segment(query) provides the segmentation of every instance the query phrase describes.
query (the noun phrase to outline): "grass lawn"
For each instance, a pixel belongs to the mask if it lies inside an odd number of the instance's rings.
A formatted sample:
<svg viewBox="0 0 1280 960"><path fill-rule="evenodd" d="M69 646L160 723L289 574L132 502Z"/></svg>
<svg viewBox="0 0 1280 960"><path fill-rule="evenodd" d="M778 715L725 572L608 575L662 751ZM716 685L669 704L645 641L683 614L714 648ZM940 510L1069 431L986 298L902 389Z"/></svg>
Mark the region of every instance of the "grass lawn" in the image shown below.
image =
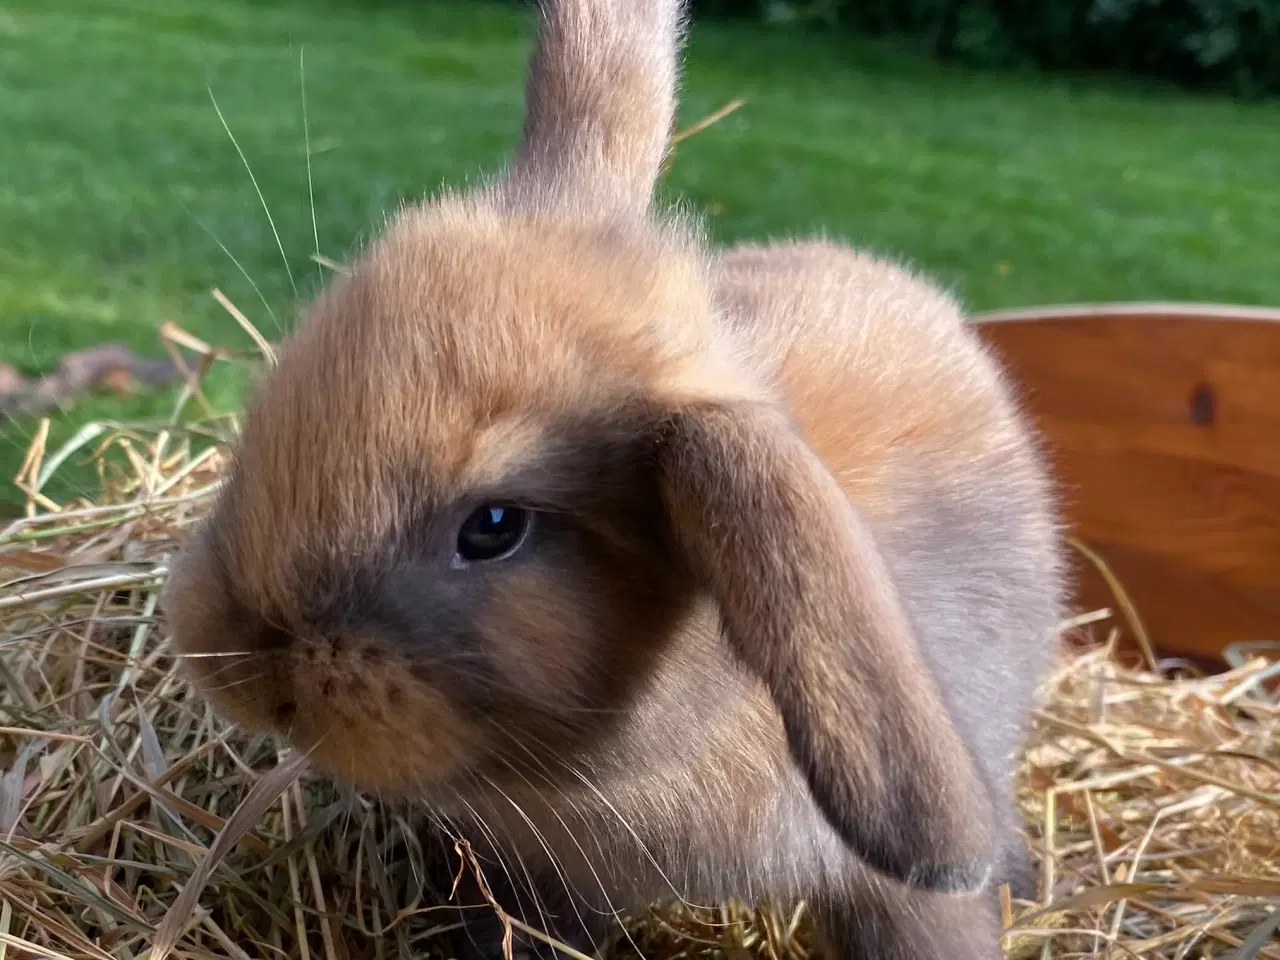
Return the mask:
<svg viewBox="0 0 1280 960"><path fill-rule="evenodd" d="M415 3L296 0L0 0L0 358L30 373L47 371L69 350L116 339L157 354L156 327L167 319L220 346L251 347L246 336L209 294L217 285L270 336L287 327L318 281L310 191L320 252L341 259L397 203L496 165L515 142L532 19L515 6L454 0ZM942 68L891 49L850 40L703 24L693 34L682 115L688 123L743 95L749 103L722 124L682 144L668 183L707 212L715 235L723 240L821 230L916 261L953 285L974 309L1067 300L1168 298L1280 304L1280 109L1082 82L978 74ZM55 419L54 446L89 418L157 419L172 406L168 396L85 400ZM35 422L0 425L0 513L19 503L7 481L17 470ZM210 90L247 158L274 219L288 269L249 176L211 101ZM214 383L213 400L230 407L244 379L229 367ZM309 192L300 83L303 52L314 183ZM92 479L81 470L48 491L57 498Z"/></svg>

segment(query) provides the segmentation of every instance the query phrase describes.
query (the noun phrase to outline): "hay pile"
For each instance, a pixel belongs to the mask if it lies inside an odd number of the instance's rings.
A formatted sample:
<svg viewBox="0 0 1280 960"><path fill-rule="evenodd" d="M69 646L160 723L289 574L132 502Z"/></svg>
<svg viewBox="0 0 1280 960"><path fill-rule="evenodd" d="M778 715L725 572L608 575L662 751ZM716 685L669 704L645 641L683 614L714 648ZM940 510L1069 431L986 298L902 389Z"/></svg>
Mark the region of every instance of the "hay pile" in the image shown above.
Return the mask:
<svg viewBox="0 0 1280 960"><path fill-rule="evenodd" d="M144 958L154 956L157 936L175 946L170 956L343 958L435 955L439 934L457 921L445 891L426 889L410 815L344 794L304 774L272 744L225 729L178 676L156 608L167 557L215 491L225 452L214 440L234 432L234 421L205 418L183 427L173 422L153 429L102 424L78 436L75 449L47 451L40 433L19 481L30 497L28 515L0 531L0 619L6 639L0 655L0 957ZM1030 840L1042 859L1042 902L1005 901L1008 957L1280 957L1280 705L1261 683L1278 670L1257 657L1220 676L1170 675L1119 667L1109 653L1114 634L1103 612L1074 627L1099 632L1105 642L1065 659L1053 678L1024 763L1021 794ZM647 956L803 957L810 949L803 909L783 914L726 907L713 917L666 908L630 923L631 936ZM98 464L103 489L94 502L55 504L40 492L61 463L87 457ZM181 404L201 403L199 380L217 354L170 328L169 340L197 349ZM633 952L624 939L615 954Z"/></svg>

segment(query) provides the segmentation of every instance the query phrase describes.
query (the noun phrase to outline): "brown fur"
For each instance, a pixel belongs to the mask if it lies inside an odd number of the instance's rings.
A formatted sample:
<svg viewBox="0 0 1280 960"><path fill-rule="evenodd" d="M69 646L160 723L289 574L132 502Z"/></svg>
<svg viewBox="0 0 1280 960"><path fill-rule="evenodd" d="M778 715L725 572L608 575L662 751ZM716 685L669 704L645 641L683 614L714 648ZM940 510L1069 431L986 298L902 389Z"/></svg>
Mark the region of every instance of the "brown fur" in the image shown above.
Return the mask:
<svg viewBox="0 0 1280 960"><path fill-rule="evenodd" d="M1014 879L1023 858L1011 804L1011 764L1059 613L1062 582L1050 491L1038 454L995 364L982 352L950 298L904 269L821 240L711 251L686 219L652 210L650 197L671 129L681 17L678 0L562 0L548 4L531 74L525 138L509 172L480 188L404 209L312 310L250 408L230 483L208 522L176 558L164 601L176 645L211 702L234 721L314 748L316 763L367 788L420 800L490 859L490 877L512 909L581 945L600 935L601 919L661 897L811 899L836 956L996 958L998 924L989 876ZM505 560L467 566L453 556L460 523L485 502L528 507L534 520L520 549ZM490 957L497 945L473 926L473 946Z"/></svg>

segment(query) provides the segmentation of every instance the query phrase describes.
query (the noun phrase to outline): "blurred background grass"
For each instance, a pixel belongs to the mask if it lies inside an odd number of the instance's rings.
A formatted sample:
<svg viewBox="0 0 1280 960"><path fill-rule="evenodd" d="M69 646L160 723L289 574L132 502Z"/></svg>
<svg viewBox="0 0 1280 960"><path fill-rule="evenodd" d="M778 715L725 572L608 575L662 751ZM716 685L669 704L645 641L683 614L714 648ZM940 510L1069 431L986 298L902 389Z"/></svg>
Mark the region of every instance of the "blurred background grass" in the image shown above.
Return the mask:
<svg viewBox="0 0 1280 960"><path fill-rule="evenodd" d="M317 284L300 81L303 54L319 252L340 260L398 203L496 167L513 145L520 119L523 68L533 25L527 8L482 0L366 3L312 0L0 0L0 358L28 374L48 372L67 351L115 339L157 355L157 326L168 319L215 344L251 349L247 336L209 295L218 286L270 337L280 336ZM972 309L1066 301L1160 298L1280 305L1280 106L1190 95L1108 78L1050 78L1030 72L977 72L924 59L897 45L823 32L707 20L693 29L681 121L692 122L740 96L748 103L725 121L681 145L667 185L706 213L717 240L823 232L915 262L950 284ZM54 416L52 448L90 418L145 419L167 416L173 393L127 398L87 397ZM0 425L0 513L16 510L21 497L11 486L36 422L21 418ZM226 366L212 379L212 400L230 409L245 386L243 375ZM277 227L287 266L248 173L213 104L211 93L250 164ZM48 492L57 499L92 486L88 473L71 469Z"/></svg>

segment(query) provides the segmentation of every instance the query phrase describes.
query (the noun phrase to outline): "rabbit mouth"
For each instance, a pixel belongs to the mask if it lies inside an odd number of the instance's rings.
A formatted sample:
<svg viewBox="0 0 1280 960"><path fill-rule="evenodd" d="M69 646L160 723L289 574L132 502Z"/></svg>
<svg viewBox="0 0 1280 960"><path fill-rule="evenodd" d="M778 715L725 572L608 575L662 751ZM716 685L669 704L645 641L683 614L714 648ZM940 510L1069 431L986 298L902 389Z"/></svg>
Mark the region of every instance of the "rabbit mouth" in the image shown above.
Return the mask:
<svg viewBox="0 0 1280 960"><path fill-rule="evenodd" d="M272 734L288 737L298 715L297 702L287 684L278 682L282 673L276 653L264 651L227 652L184 651L180 653L183 672L198 694L213 708L214 712L249 734Z"/></svg>
<svg viewBox="0 0 1280 960"><path fill-rule="evenodd" d="M327 774L384 794L417 794L458 775L470 762L478 748L479 736L443 695L416 677L409 683L407 667L375 644L353 637L296 641L287 652L282 651L274 675L260 684L260 702L253 709L256 727L284 739L297 750L308 753L314 767Z"/></svg>

